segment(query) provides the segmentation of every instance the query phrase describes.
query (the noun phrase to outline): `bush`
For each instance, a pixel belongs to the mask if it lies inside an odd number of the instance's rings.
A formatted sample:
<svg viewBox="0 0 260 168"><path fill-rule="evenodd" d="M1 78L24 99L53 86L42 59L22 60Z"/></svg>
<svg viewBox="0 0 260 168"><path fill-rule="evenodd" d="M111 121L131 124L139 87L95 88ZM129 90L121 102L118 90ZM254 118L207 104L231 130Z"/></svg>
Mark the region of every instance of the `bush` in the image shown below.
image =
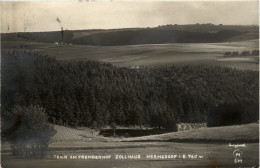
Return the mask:
<svg viewBox="0 0 260 168"><path fill-rule="evenodd" d="M251 54L251 55L255 56L259 56L259 50L253 50Z"/></svg>
<svg viewBox="0 0 260 168"><path fill-rule="evenodd" d="M43 108L36 106L31 105L27 107L17 105L4 115L4 128L9 127L9 128L4 130L4 136L11 142L12 146L13 153L14 155L30 157L45 157L48 144L51 138L56 132L53 127L46 122L48 117ZM11 128L10 125L14 125Z"/></svg>
<svg viewBox="0 0 260 168"><path fill-rule="evenodd" d="M241 56L250 56L251 55L249 51L243 51L241 54Z"/></svg>
<svg viewBox="0 0 260 168"><path fill-rule="evenodd" d="M231 52L226 52L225 51L224 56L227 57L231 56Z"/></svg>

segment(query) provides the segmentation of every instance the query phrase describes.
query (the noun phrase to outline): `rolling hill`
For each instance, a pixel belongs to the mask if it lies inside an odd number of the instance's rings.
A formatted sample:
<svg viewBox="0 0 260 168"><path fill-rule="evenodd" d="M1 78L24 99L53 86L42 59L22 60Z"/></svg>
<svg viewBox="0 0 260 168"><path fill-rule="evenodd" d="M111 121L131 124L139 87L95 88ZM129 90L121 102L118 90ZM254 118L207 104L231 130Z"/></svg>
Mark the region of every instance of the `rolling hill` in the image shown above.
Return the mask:
<svg viewBox="0 0 260 168"><path fill-rule="evenodd" d="M151 28L133 28L121 29L99 30L67 30L63 32L63 41L61 36L62 36L60 31L46 32L39 32L11 33L1 34L2 42L9 41L17 41L44 42L48 43L61 42L84 45L105 46L135 45L142 44L154 44L177 43L215 43L219 42L242 41L256 39L258 39L258 26L230 26L226 25L198 24L194 25L174 25L162 26ZM5 47L5 44L3 43L2 47Z"/></svg>
<svg viewBox="0 0 260 168"><path fill-rule="evenodd" d="M91 129L85 128L88 130L83 130L79 129L71 128L55 125L54 127L57 132L52 139L53 145L59 143L66 144L66 146L69 146L68 142L78 142L79 144L85 142L85 143L93 141L94 142L103 142L107 141L112 142L156 142L156 141L160 142L164 141L165 142L189 142L193 143L195 142L199 143L208 142L208 143L241 142L245 143L248 142L259 142L259 133L258 131L259 127L259 123L252 123L250 124L239 125L216 127L193 129L185 131L174 132L156 135L144 136L138 137L126 138L118 137L120 138L107 137L103 137L95 132L94 137L91 133ZM89 138L82 138L83 134Z"/></svg>

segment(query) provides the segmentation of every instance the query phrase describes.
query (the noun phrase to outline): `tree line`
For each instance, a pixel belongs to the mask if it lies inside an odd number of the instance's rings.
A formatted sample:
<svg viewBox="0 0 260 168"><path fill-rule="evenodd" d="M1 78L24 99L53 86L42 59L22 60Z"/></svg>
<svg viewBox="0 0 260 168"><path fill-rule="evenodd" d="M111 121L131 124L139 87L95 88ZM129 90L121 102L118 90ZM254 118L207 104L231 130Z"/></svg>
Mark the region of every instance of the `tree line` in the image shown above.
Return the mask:
<svg viewBox="0 0 260 168"><path fill-rule="evenodd" d="M224 55L225 57L240 56L259 56L259 50L252 50L254 51L249 52L251 51L243 51L240 53L237 51L229 52L225 52Z"/></svg>

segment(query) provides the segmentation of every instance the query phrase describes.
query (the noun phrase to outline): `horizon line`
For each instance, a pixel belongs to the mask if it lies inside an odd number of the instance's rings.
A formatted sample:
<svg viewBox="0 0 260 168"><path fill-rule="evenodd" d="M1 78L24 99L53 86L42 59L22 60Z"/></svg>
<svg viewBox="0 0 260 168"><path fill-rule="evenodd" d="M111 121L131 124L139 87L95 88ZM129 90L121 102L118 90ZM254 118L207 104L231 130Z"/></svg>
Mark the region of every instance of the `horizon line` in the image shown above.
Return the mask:
<svg viewBox="0 0 260 168"><path fill-rule="evenodd" d="M159 25L155 27L148 27L150 26L144 27L131 27L115 28L107 28L109 29L102 28L86 29L62 29L65 31L79 31L96 30L111 30L128 29L146 29L151 28L149 29L156 28L162 26L181 26L198 25L206 25L223 26L250 26L248 27L258 26L259 28L259 24L244 24L246 25L240 24L229 24L231 25L226 24L222 24L204 23L194 23L192 24L171 24ZM0 32L0 34L4 34L17 33L33 33L50 32L58 32L62 30L48 30L46 31L26 31L10 32Z"/></svg>

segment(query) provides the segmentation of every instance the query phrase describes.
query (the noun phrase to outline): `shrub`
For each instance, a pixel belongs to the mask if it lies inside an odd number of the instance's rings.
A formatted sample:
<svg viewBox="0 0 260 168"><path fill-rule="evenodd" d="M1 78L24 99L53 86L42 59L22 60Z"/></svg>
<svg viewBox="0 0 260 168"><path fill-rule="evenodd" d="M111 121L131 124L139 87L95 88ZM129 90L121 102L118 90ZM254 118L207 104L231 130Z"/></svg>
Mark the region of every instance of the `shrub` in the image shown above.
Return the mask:
<svg viewBox="0 0 260 168"><path fill-rule="evenodd" d="M226 52L225 51L224 56L227 57L231 56L231 52Z"/></svg>
<svg viewBox="0 0 260 168"><path fill-rule="evenodd" d="M239 56L239 53L237 51L233 51L235 52L232 52L232 56Z"/></svg>
<svg viewBox="0 0 260 168"><path fill-rule="evenodd" d="M241 54L241 56L250 56L250 52L248 51L243 51Z"/></svg>
<svg viewBox="0 0 260 168"><path fill-rule="evenodd" d="M56 132L53 127L46 122L48 117L43 108L36 106L31 105L27 107L17 105L4 115L5 120L5 127L9 124L9 129L4 130L4 136L11 142L12 146L13 153L14 155L30 157L45 157L48 144L51 138ZM10 127L11 122L13 126Z"/></svg>
<svg viewBox="0 0 260 168"><path fill-rule="evenodd" d="M251 55L255 56L259 56L259 50L253 50L251 54Z"/></svg>

